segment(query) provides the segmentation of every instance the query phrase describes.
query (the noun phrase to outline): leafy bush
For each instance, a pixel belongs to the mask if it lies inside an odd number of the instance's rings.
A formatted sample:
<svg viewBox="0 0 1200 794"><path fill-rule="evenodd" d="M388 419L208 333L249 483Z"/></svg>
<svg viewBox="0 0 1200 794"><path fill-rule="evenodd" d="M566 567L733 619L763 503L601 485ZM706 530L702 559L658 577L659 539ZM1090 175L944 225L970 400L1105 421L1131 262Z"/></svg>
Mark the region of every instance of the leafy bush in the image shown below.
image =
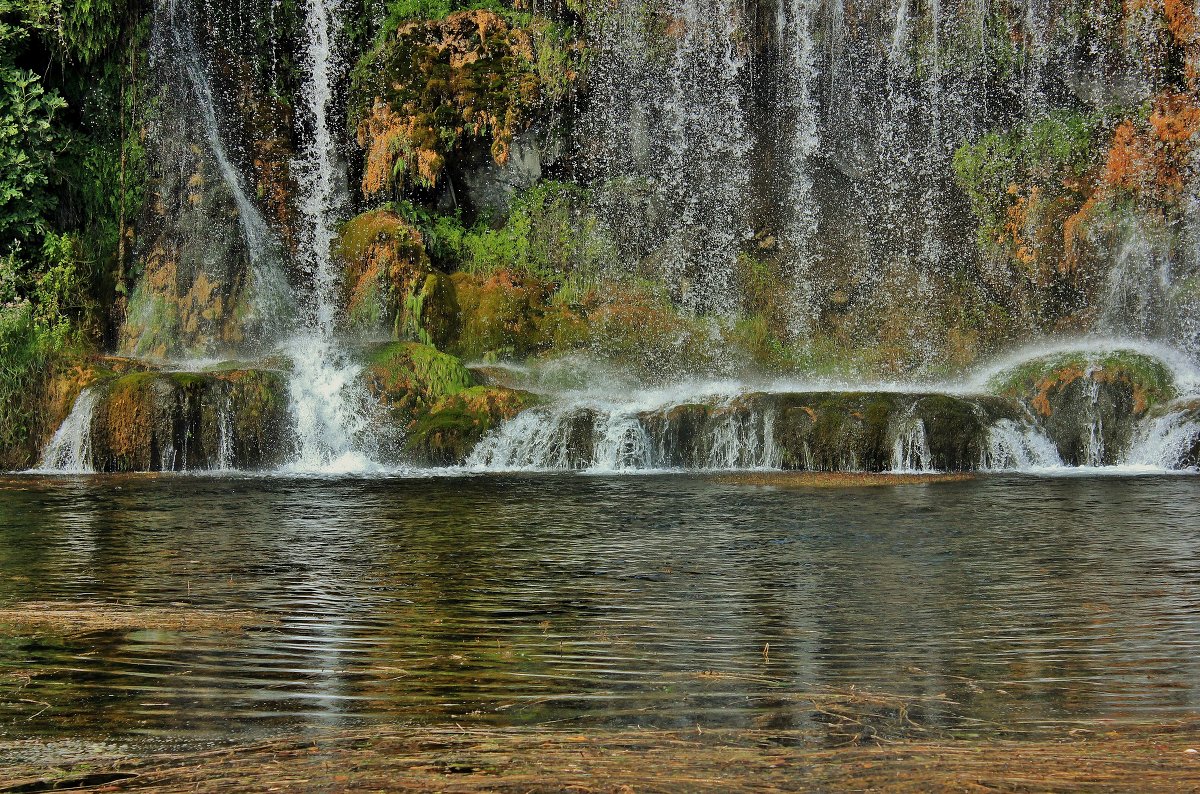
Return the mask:
<svg viewBox="0 0 1200 794"><path fill-rule="evenodd" d="M0 252L7 253L48 231L45 218L54 201L49 188L54 159L63 143L62 135L54 125L55 114L67 104L54 92L47 92L37 74L10 66L0 65Z"/></svg>

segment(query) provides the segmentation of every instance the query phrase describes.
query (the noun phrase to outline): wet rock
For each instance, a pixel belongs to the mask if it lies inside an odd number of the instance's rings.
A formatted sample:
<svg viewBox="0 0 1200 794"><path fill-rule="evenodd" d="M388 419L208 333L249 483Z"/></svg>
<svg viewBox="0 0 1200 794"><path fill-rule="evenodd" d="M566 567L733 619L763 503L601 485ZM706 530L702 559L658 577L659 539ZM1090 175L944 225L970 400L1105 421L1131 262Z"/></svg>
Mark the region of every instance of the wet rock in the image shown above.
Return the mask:
<svg viewBox="0 0 1200 794"><path fill-rule="evenodd" d="M363 375L368 392L377 400L394 425L403 427L416 416L429 412L437 402L475 385L474 378L459 358L441 352L431 346L413 342L395 342L383 346L370 353Z"/></svg>
<svg viewBox="0 0 1200 794"><path fill-rule="evenodd" d="M441 399L426 413L411 424L406 435L406 450L410 459L429 465L454 465L463 463L485 433L540 401L533 393L501 387L474 386Z"/></svg>
<svg viewBox="0 0 1200 794"><path fill-rule="evenodd" d="M486 276L477 276L463 272L451 274L449 281L453 294L452 303L455 309L453 341L447 348L463 358L522 357L549 347L546 319L549 299L553 286L532 277L509 271L499 271Z"/></svg>
<svg viewBox="0 0 1200 794"><path fill-rule="evenodd" d="M451 328L453 295L447 288L446 277L434 270L428 257L420 231L392 209L380 209L361 214L343 225L335 242L333 253L342 270L342 305L345 325L360 332L385 332L398 339L415 339L438 345L446 344Z"/></svg>
<svg viewBox="0 0 1200 794"><path fill-rule="evenodd" d="M272 467L284 462L290 449L286 383L281 373L264 370L233 370L216 373L191 373L140 371L117 376L95 386L100 392L90 423L92 466L98 471L179 471L230 467L252 469Z"/></svg>
<svg viewBox="0 0 1200 794"><path fill-rule="evenodd" d="M1152 407L1174 396L1171 372L1158 359L1131 352L1119 351L1105 354L1067 353L1045 357L1026 362L994 380L992 386L998 393L1020 400L1055 445L1063 462L1069 465L1111 465L1117 463L1129 448L1136 426Z"/></svg>
<svg viewBox="0 0 1200 794"><path fill-rule="evenodd" d="M510 466L627 469L659 468L732 469L773 467L814 471L881 471L895 469L966 471L979 468L989 447L989 429L997 420L1014 418L1022 412L1018 402L1003 398L869 392L804 392L796 393L755 393L666 406L631 413L618 406L609 408L586 401L576 406L549 405L533 409L484 443L489 462Z"/></svg>
<svg viewBox="0 0 1200 794"><path fill-rule="evenodd" d="M538 402L539 398L528 392L496 385L480 385L460 359L420 343L398 342L383 346L372 354L364 373L368 392L382 409L377 419L378 436L398 459L429 465L450 465L462 463L486 432Z"/></svg>

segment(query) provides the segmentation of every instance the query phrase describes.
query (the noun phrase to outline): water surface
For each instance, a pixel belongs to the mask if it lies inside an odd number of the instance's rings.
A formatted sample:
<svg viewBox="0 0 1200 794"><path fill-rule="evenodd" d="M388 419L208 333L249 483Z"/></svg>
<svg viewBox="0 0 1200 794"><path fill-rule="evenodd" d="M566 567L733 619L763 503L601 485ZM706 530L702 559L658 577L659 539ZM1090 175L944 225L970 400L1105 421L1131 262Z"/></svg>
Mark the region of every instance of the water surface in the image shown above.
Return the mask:
<svg viewBox="0 0 1200 794"><path fill-rule="evenodd" d="M928 730L993 734L1056 732L1083 721L1160 722L1200 711L1200 478L1192 476L1043 478L996 475L959 483L831 490L756 488L694 475L615 477L557 474L337 480L182 476L51 478L16 477L0 480L0 607L37 600L101 601L130 606L252 610L262 618L242 632L118 630L69 635L18 627L0 634L0 728L7 737L63 737L190 744L329 728L439 723L600 727L742 726L802 729L815 718L802 693L856 690L927 699L912 714Z"/></svg>

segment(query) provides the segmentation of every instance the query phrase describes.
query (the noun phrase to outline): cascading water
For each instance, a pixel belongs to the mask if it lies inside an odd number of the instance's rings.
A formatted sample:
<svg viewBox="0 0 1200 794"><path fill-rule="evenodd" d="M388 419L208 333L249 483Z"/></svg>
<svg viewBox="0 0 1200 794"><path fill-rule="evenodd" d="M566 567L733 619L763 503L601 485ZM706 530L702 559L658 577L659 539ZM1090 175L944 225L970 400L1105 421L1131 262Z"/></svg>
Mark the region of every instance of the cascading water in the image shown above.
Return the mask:
<svg viewBox="0 0 1200 794"><path fill-rule="evenodd" d="M780 3L776 23L781 53L778 72L774 77L781 89L779 144L783 153L781 170L785 176L784 194L787 198L788 210L782 230L783 241L792 256L791 275L794 292L791 332L801 338L807 336L815 321L816 294L812 264L814 253L813 242L818 230L818 206L813 196L814 184L811 159L818 153L820 144L818 108L815 95L816 65L816 44L813 32L820 4L815 0L792 0Z"/></svg>
<svg viewBox="0 0 1200 794"><path fill-rule="evenodd" d="M737 469L776 468L780 458L775 443L775 417L772 409L738 405L736 392L701 385L660 392L633 393L628 400L612 400L586 393L559 399L554 404L530 409L486 436L466 462L469 468L499 470L586 470L597 473L674 469Z"/></svg>
<svg viewBox="0 0 1200 794"><path fill-rule="evenodd" d="M980 469L993 471L1016 470L1020 471L1062 469L1064 465L1054 444L1044 433L1030 423L1003 419L989 428L988 445L980 465Z"/></svg>
<svg viewBox="0 0 1200 794"><path fill-rule="evenodd" d="M297 456L291 468L298 471L340 471L360 469L372 465L360 448L367 421L364 405L368 404L357 379L362 367L336 340L338 275L331 257L335 220L344 208L346 201L336 144L331 133L331 114L334 104L334 82L338 68L334 37L340 5L338 0L308 0L305 9L305 47L302 62L305 78L302 107L306 141L301 156L293 163L301 189L300 209L304 219L299 256L310 284L306 302L308 312L301 328L283 347L293 364L289 385L292 412L296 423Z"/></svg>
<svg viewBox="0 0 1200 794"><path fill-rule="evenodd" d="M1200 423L1193 412L1175 411L1144 424L1126 458L1128 465L1170 470L1185 469L1196 469L1200 464L1194 452L1200 446Z"/></svg>
<svg viewBox="0 0 1200 794"><path fill-rule="evenodd" d="M259 336L258 343L269 343L288 325L293 303L291 292L282 268L282 254L279 244L256 205L250 200L237 167L233 164L222 138L213 88L196 40L186 0L164 0L164 5L159 7L154 26L155 51L181 69L195 100L205 140L217 165L220 176L233 198L250 265L249 306L252 313L243 322Z"/></svg>
<svg viewBox="0 0 1200 794"><path fill-rule="evenodd" d="M922 420L912 417L904 423L904 427L895 433L892 451L892 471L897 472L923 472L931 470L932 455L929 447L925 425Z"/></svg>
<svg viewBox="0 0 1200 794"><path fill-rule="evenodd" d="M669 217L662 240L627 239L625 257L646 253L637 249L649 244L659 248L657 269L683 305L695 313L727 314L734 310L733 288L738 247L749 235L744 199L749 189L748 156L752 142L743 113L743 81L747 60L736 42L745 25L740 6L730 0L670 0L654 11L670 21L667 34L675 44L669 60L663 63L647 54L644 42L651 18L642 2L625 0L601 30L593 85L615 104L596 110L588 122L593 167L608 180L600 200L617 239L628 238L617 226L643 226Z"/></svg>
<svg viewBox="0 0 1200 794"><path fill-rule="evenodd" d="M85 388L78 395L70 412L45 448L39 466L41 470L68 474L89 473L94 471L91 459L91 425L98 394L90 388Z"/></svg>

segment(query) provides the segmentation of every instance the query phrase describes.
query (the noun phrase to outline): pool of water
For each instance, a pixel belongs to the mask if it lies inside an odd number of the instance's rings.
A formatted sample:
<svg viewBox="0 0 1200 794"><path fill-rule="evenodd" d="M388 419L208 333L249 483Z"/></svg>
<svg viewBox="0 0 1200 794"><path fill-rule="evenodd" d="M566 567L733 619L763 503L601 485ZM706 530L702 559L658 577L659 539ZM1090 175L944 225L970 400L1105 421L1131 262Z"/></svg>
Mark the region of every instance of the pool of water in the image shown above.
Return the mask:
<svg viewBox="0 0 1200 794"><path fill-rule="evenodd" d="M52 478L25 476L0 479L0 608L47 600L210 610L252 610L256 617L241 631L137 629L63 632L19 626L0 627L0 729L5 737L202 743L329 728L439 723L600 727L805 727L816 718L809 693L857 691L913 699L908 715L928 730L981 733L1054 732L1083 721L1158 722L1200 712L1200 477L1041 477L995 475L964 482L843 489L782 489L729 484L699 474L614 477L558 474L345 479L167 476Z"/></svg>

